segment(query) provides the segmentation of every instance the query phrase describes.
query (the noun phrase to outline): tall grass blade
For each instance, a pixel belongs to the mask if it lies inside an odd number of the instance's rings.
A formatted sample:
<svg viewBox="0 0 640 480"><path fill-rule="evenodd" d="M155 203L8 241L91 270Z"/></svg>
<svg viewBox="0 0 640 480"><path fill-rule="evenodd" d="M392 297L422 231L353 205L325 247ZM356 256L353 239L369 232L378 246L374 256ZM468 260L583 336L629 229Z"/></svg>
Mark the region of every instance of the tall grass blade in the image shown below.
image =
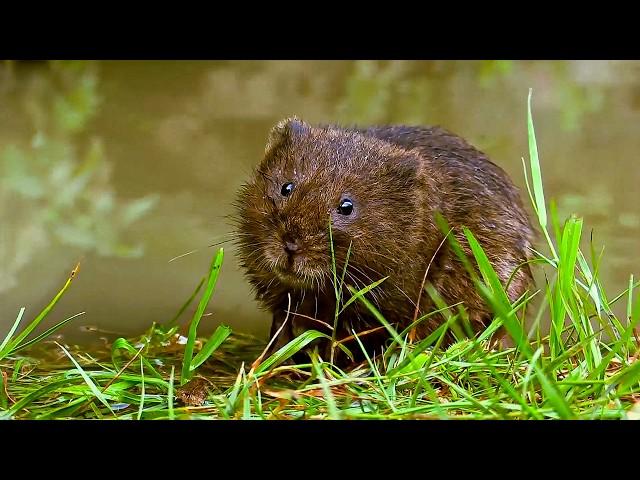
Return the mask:
<svg viewBox="0 0 640 480"><path fill-rule="evenodd" d="M80 312L60 322L48 329L44 332L36 337L22 344L15 347L12 353L15 353L23 349L35 344L51 335L61 328L66 324L77 317L85 314L87 312Z"/></svg>
<svg viewBox="0 0 640 480"><path fill-rule="evenodd" d="M506 328L520 350L530 361L533 356L533 352L521 326L511 307L508 297L486 255L469 229L463 229L469 243L479 268L484 271L484 275L490 280L490 289L476 279L476 285L479 291L494 310L495 314L502 317ZM557 387L555 381L547 376L541 367L536 364L535 368L536 376L550 403L559 415L563 418L574 418L574 414L563 395Z"/></svg>
<svg viewBox="0 0 640 480"><path fill-rule="evenodd" d="M170 328L177 324L178 320L184 312L191 304L199 292L203 285L207 277L203 277L192 294L187 300L181 307L176 314L170 321L166 323L166 327Z"/></svg>
<svg viewBox="0 0 640 480"><path fill-rule="evenodd" d="M187 341L185 347L181 377L181 386L191 379L192 373L193 350L197 335L197 331L198 325L214 291L220 271L224 256L224 249L220 248L212 261L207 279L207 283L206 288L201 298L197 309L190 323Z"/></svg>
<svg viewBox="0 0 640 480"><path fill-rule="evenodd" d="M542 178L534 127L531 109L531 105L532 89L529 89L527 116L527 122L530 164L531 172L531 180L533 184L534 198L535 202L533 206L543 233L546 239L554 259L557 259L557 255L547 229L547 215Z"/></svg>
<svg viewBox="0 0 640 480"><path fill-rule="evenodd" d="M529 89L528 101L527 122L528 133L529 153L531 173L535 202L535 207L539 222L542 228L546 230L547 220L547 214L543 188L541 171L538 154L537 144L533 122L531 108L532 89Z"/></svg>
<svg viewBox="0 0 640 480"><path fill-rule="evenodd" d="M3 352L4 354L4 347L8 344L19 325L25 311L25 307L22 307L20 310L16 319L10 330L0 345L0 359L4 358Z"/></svg>
<svg viewBox="0 0 640 480"><path fill-rule="evenodd" d="M30 333L42 322L64 294L69 287L79 271L80 264L78 263L71 273L69 277L60 291L55 296L52 300L28 326L14 340L9 342L0 353L0 360L13 351L17 346L21 344Z"/></svg>
<svg viewBox="0 0 640 480"><path fill-rule="evenodd" d="M144 368L144 364L141 357L140 367L141 379L141 388L139 408L137 414L137 420L141 420L142 416L142 412L144 411L145 393L145 385Z"/></svg>

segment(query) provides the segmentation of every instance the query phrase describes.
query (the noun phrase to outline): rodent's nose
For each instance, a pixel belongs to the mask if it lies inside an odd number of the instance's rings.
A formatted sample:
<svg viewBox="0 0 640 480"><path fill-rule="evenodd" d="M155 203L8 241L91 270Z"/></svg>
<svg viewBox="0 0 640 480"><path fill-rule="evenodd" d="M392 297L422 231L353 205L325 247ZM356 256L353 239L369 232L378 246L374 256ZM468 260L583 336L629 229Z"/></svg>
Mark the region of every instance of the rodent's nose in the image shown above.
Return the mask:
<svg viewBox="0 0 640 480"><path fill-rule="evenodd" d="M300 251L300 246L297 240L287 235L283 238L284 246L284 250L289 254L294 254Z"/></svg>
<svg viewBox="0 0 640 480"><path fill-rule="evenodd" d="M293 242L285 242L285 251L287 251L287 253L295 253L299 250L299 246L297 243Z"/></svg>

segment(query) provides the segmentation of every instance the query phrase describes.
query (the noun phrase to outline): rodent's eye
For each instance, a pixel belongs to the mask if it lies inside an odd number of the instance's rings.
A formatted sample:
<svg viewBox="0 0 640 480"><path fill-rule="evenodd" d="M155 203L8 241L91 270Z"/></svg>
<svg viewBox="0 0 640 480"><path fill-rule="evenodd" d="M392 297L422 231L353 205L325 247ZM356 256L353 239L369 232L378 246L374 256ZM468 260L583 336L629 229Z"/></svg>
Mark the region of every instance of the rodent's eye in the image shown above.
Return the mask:
<svg viewBox="0 0 640 480"><path fill-rule="evenodd" d="M353 209L353 203L350 199L346 198L342 199L338 208L338 213L339 213L343 215L349 215L352 213Z"/></svg>
<svg viewBox="0 0 640 480"><path fill-rule="evenodd" d="M281 189L281 194L286 197L289 196L294 188L294 183L292 182L288 182L284 184Z"/></svg>

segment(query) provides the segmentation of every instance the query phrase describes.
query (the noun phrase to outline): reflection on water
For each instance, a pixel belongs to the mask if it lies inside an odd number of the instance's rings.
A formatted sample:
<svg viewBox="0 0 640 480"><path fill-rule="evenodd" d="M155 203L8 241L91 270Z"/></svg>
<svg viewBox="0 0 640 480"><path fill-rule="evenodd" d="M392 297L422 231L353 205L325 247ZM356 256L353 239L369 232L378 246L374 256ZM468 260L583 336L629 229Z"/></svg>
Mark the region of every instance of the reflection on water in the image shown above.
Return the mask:
<svg viewBox="0 0 640 480"><path fill-rule="evenodd" d="M598 247L606 245L601 274L613 295L626 287L629 273L638 273L640 215L634 190L640 179L635 163L640 149L640 62L401 61L397 62L266 61L262 62L160 62L0 62L0 332L6 330L23 304L32 315L51 298L77 260L82 259L81 275L56 309L49 323L80 311L88 311L82 321L110 331L139 332L152 322L170 319L204 274L214 250L207 245L228 238L230 206L236 191L262 153L267 132L277 120L294 114L311 122L439 124L462 135L490 155L523 188L521 157L527 155L526 97L529 86L534 88L534 116L547 194L556 199L561 217L573 212L583 215ZM227 244L226 263L205 324L211 329L222 320L237 330L265 334L269 326L266 314L259 312L237 266L232 244ZM67 328L67 335L84 336L77 325ZM198 252L169 263L169 259L196 248Z"/></svg>
<svg viewBox="0 0 640 480"><path fill-rule="evenodd" d="M110 178L111 166L106 157L101 138L88 132L87 127L98 111L100 100L97 90L97 76L89 63L53 63L44 76L40 71L17 77L10 67L5 73L2 101L5 116L0 135L0 218L2 222L0 249L0 295L18 285L17 275L42 253L48 258L58 245L76 252L94 252L106 256L139 257L143 252L141 244L133 245L121 242L121 232L147 212L155 202L152 196L125 203L118 198Z"/></svg>

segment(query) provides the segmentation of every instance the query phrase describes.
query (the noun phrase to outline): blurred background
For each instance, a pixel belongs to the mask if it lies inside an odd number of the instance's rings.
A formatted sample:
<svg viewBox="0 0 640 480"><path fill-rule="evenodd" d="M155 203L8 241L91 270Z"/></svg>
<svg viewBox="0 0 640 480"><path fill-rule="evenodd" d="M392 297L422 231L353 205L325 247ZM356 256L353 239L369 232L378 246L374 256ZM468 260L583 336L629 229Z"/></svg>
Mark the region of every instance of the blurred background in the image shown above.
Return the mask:
<svg viewBox="0 0 640 480"><path fill-rule="evenodd" d="M611 297L626 288L630 273L640 274L640 208L638 204L640 137L640 62L614 61L103 61L22 62L0 61L0 338L10 328L21 306L26 306L25 323L38 313L61 287L78 260L82 261L80 274L45 323L50 325L83 310L86 314L67 325L64 335L79 343L97 333L138 334L155 322L171 319L206 272L215 249L206 246L224 239L231 228L227 219L235 192L261 158L268 131L277 120L295 114L308 122L438 124L468 139L508 172L528 202L520 157L527 158L526 101L529 87L533 88L533 111L547 199L555 198L561 218L573 212L585 217L584 244L587 248L591 229L597 249L606 246L600 274ZM239 269L233 245L225 243L226 255L218 287L200 327L205 334L223 321L238 331L267 336L270 319L257 307ZM195 249L195 253L170 262L172 258Z"/></svg>

